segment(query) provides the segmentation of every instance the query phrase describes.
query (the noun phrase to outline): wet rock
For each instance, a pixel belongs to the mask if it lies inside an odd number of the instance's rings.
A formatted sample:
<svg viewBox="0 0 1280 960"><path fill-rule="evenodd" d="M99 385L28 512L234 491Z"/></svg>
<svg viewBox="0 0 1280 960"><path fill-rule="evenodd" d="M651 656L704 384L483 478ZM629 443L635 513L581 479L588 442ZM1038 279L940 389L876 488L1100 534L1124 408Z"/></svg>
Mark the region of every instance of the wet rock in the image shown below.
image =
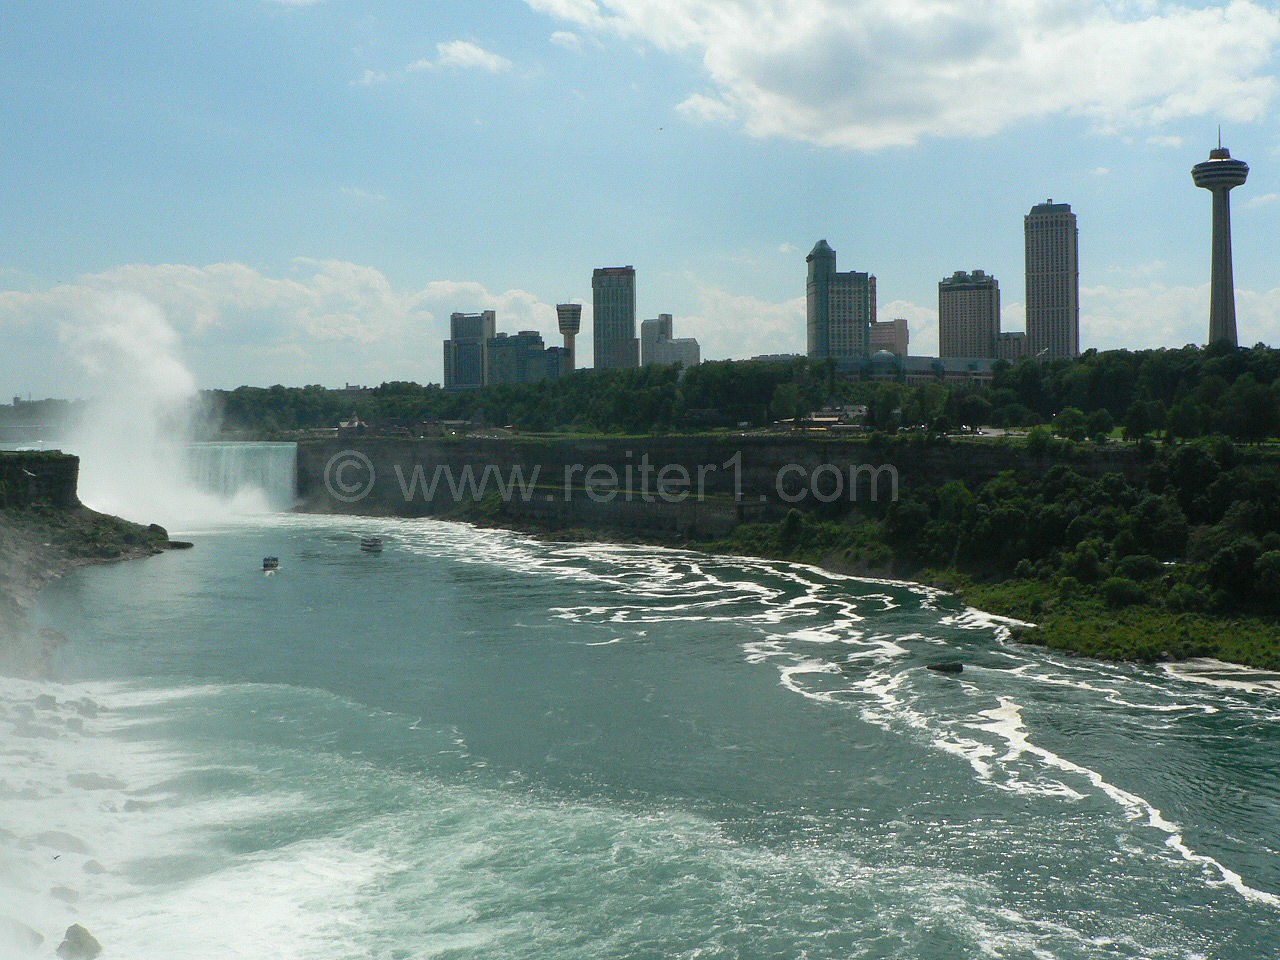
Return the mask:
<svg viewBox="0 0 1280 960"><path fill-rule="evenodd" d="M57 705L56 697L48 694L42 694L35 697L32 702L36 709L55 709Z"/></svg>
<svg viewBox="0 0 1280 960"><path fill-rule="evenodd" d="M106 868L98 861L92 859L85 862L83 866L84 872L93 875L99 875L106 872Z"/></svg>
<svg viewBox="0 0 1280 960"><path fill-rule="evenodd" d="M949 660L928 664L927 669L938 672L948 674L960 674L963 670L963 663L958 660Z"/></svg>
<svg viewBox="0 0 1280 960"><path fill-rule="evenodd" d="M69 904L76 903L80 898L79 892L71 888L63 886L51 888L50 894L53 898Z"/></svg>
<svg viewBox="0 0 1280 960"><path fill-rule="evenodd" d="M101 943L84 927L77 923L68 927L63 940L56 950L57 956L63 960L93 960L101 954L102 950Z"/></svg>
<svg viewBox="0 0 1280 960"><path fill-rule="evenodd" d="M97 718L100 709L97 703L90 699L86 698L82 698L74 703L75 710L82 716L88 718Z"/></svg>

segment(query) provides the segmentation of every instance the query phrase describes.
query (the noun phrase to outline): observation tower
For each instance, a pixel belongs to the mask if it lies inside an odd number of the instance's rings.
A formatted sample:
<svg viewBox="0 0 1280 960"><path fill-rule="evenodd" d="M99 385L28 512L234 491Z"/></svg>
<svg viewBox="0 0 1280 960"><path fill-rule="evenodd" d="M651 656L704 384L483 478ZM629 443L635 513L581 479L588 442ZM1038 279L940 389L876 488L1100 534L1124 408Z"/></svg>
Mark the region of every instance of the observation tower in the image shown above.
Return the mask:
<svg viewBox="0 0 1280 960"><path fill-rule="evenodd" d="M1229 193L1230 189L1245 183L1250 168L1245 162L1231 157L1228 149L1222 147L1219 134L1219 147L1210 151L1209 159L1194 166L1191 172L1195 185L1212 192L1212 262L1209 343L1224 341L1238 347L1233 277Z"/></svg>
<svg viewBox="0 0 1280 960"><path fill-rule="evenodd" d="M568 353L568 367L569 371L576 369L575 339L580 329L582 308L581 304L565 303L556 305L559 332L564 336L564 346Z"/></svg>

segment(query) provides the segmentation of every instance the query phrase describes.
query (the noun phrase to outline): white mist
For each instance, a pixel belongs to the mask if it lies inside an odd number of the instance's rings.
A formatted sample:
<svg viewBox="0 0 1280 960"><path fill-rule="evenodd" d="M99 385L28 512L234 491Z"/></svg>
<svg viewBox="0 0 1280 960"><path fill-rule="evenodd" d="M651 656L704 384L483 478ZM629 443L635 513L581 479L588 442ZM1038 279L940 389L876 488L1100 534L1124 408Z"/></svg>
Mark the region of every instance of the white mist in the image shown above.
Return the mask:
<svg viewBox="0 0 1280 960"><path fill-rule="evenodd" d="M181 357L181 339L161 308L136 294L116 293L98 297L64 328L62 336L72 357L86 376L85 393L93 398L68 447L80 457L80 500L94 509L139 522L156 522L172 530L191 529L272 510L264 492L243 486L211 492L198 485L193 475L191 451L195 424L203 419L195 379Z"/></svg>

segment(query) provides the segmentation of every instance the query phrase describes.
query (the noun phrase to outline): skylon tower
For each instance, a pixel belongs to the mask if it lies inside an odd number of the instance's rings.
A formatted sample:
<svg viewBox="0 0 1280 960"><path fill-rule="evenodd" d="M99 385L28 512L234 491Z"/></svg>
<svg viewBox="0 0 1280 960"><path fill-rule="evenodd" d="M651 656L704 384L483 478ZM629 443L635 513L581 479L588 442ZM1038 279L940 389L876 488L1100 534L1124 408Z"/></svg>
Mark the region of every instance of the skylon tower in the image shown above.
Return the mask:
<svg viewBox="0 0 1280 960"><path fill-rule="evenodd" d="M1224 341L1238 347L1235 306L1232 259L1229 190L1246 182L1249 166L1241 160L1232 158L1228 150L1222 147L1219 135L1219 147L1210 151L1209 159L1194 166L1191 172L1195 185L1212 192L1212 253L1209 343Z"/></svg>

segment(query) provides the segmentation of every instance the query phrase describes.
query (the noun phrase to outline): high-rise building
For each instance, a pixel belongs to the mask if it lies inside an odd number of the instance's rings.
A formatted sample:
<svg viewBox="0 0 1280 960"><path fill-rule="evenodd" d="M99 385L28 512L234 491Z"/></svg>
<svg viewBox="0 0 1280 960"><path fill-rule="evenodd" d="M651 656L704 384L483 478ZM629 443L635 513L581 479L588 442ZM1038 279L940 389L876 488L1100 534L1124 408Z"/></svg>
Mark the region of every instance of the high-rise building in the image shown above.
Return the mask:
<svg viewBox="0 0 1280 960"><path fill-rule="evenodd" d="M1248 165L1240 160L1231 158L1229 150L1222 148L1220 136L1218 148L1210 151L1209 159L1194 166L1192 170L1193 181L1197 187L1210 190L1213 198L1212 219L1211 282L1209 343L1225 342L1238 347L1236 323L1230 223L1229 191L1245 182L1249 171Z"/></svg>
<svg viewBox="0 0 1280 960"><path fill-rule="evenodd" d="M576 350L575 345L576 335L580 332L582 304L566 303L556 305L559 332L564 336L564 349L567 353L567 370L572 371L576 364Z"/></svg>
<svg viewBox="0 0 1280 960"><path fill-rule="evenodd" d="M998 336L996 354L996 358L1008 361L1014 362L1023 357L1027 356L1027 342L1025 332L1000 332Z"/></svg>
<svg viewBox="0 0 1280 960"><path fill-rule="evenodd" d="M487 342L496 335L496 317L494 311L488 310L481 313L452 313L450 320L450 338L444 341L443 348L444 362L444 389L455 390L478 388L487 382Z"/></svg>
<svg viewBox="0 0 1280 960"><path fill-rule="evenodd" d="M674 338L672 314L660 314L657 318L644 320L641 325L641 365L668 364L680 363L686 368L696 366L700 361L700 348L697 340L693 338Z"/></svg>
<svg viewBox="0 0 1280 960"><path fill-rule="evenodd" d="M1000 295L997 279L981 270L975 270L970 273L959 271L938 283L939 321L939 356L943 358L996 358L1000 329Z"/></svg>
<svg viewBox="0 0 1280 960"><path fill-rule="evenodd" d="M1035 205L1024 218L1027 350L1030 356L1040 359L1071 358L1079 355L1079 284L1077 219L1069 204L1053 202L1051 198L1044 203Z"/></svg>
<svg viewBox="0 0 1280 960"><path fill-rule="evenodd" d="M870 350L873 354L882 350L889 352L900 358L904 358L908 355L909 341L908 321L902 317L885 321L873 321L870 327Z"/></svg>
<svg viewBox="0 0 1280 960"><path fill-rule="evenodd" d="M595 268L592 278L593 302L593 333L594 365L596 369L631 368L639 366L639 343L636 337L636 287L634 266Z"/></svg>
<svg viewBox="0 0 1280 960"><path fill-rule="evenodd" d="M573 373L573 355L569 348L552 346L547 348L544 354L545 372L546 379L553 379Z"/></svg>
<svg viewBox="0 0 1280 960"><path fill-rule="evenodd" d="M807 352L810 359L865 357L870 353L870 329L876 318L876 277L868 273L852 271L841 273L836 270L836 253L824 239L818 242L806 259L808 269L806 314L807 324Z"/></svg>
<svg viewBox="0 0 1280 960"><path fill-rule="evenodd" d="M544 340L538 331L520 331L514 335L499 333L486 342L488 372L485 383L489 385L525 383L540 381L547 376L547 364Z"/></svg>

